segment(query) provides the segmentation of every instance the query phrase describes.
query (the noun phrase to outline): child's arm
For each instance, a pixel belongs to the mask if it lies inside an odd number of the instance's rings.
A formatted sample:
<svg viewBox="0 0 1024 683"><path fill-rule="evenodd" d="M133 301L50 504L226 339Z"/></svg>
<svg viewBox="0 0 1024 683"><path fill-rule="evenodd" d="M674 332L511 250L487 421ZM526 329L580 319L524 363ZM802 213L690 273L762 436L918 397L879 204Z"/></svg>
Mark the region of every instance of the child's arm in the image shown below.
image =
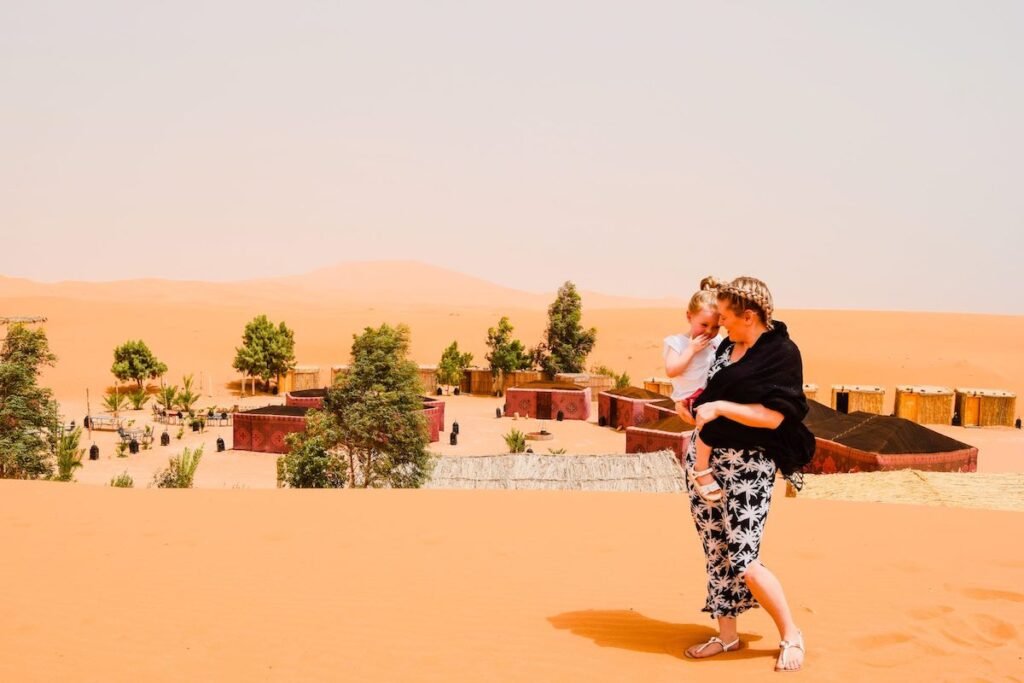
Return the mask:
<svg viewBox="0 0 1024 683"><path fill-rule="evenodd" d="M688 346L681 352L677 352L674 348L669 347L666 354L665 365L666 373L669 378L673 378L682 374L689 365L695 355L707 347L710 343L711 337L707 335L700 335L694 339L690 340Z"/></svg>

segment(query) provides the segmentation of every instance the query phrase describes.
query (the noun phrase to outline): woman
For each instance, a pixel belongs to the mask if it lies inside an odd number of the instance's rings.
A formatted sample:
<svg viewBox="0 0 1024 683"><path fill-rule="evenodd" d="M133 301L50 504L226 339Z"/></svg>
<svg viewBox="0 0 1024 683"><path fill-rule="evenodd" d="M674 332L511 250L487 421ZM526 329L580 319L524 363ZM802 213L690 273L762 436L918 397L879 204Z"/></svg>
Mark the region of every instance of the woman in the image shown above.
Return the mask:
<svg viewBox="0 0 1024 683"><path fill-rule="evenodd" d="M799 486L799 469L809 461L814 449L813 437L801 422L808 409L803 393L802 361L796 345L790 340L785 324L772 320L773 300L764 282L746 276L723 284L706 277L701 287L716 289L721 326L728 331L728 339L721 344L710 370L707 387L693 403L697 427L687 452L687 466L693 468L698 438L712 447L711 471L724 493L720 501L710 502L699 496L692 481L687 480L692 513L705 550L708 577L708 596L704 610L718 620L719 635L686 650L687 657L707 658L740 648L736 618L751 607L763 606L774 620L782 639L775 671L797 671L802 667L805 653L803 637L795 623L778 578L759 561L760 546L777 469Z"/></svg>

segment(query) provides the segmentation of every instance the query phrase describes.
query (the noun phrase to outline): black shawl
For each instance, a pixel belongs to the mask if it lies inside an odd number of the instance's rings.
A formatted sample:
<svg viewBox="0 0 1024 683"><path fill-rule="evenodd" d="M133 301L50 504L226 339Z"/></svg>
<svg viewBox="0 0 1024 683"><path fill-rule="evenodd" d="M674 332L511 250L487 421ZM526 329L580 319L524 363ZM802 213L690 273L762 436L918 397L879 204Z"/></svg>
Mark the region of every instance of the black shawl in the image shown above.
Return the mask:
<svg viewBox="0 0 1024 683"><path fill-rule="evenodd" d="M694 402L694 408L709 402L721 400L742 404L760 404L783 415L783 422L775 429L749 427L723 417L717 418L700 428L699 437L705 443L716 448L763 448L768 456L772 458L783 475L790 478L810 462L815 450L815 438L802 422L809 409L803 390L802 360L799 350L790 338L785 324L775 320L772 330L764 332L740 360L719 370L709 381L707 386ZM728 339L719 346L717 356L731 353L734 343Z"/></svg>

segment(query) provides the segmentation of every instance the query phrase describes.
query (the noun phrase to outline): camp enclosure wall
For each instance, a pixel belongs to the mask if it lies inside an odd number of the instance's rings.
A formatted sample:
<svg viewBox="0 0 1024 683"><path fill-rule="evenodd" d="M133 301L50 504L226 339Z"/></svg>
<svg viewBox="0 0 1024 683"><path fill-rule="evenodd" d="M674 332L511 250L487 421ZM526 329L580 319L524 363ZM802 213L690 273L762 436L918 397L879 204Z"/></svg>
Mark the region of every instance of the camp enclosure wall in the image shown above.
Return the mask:
<svg viewBox="0 0 1024 683"><path fill-rule="evenodd" d="M1014 425L1016 405L1016 395L1008 391L993 389L965 388L955 388L955 410L960 419L960 424L965 427L972 426L988 427L993 426L1005 426L1010 427Z"/></svg>
<svg viewBox="0 0 1024 683"><path fill-rule="evenodd" d="M878 414L882 414L885 391L882 387L870 385L833 385L831 399L831 407L841 413L864 412Z"/></svg>
<svg viewBox="0 0 1024 683"><path fill-rule="evenodd" d="M438 385L437 380L437 365L419 365L418 370L419 378L423 388L424 393L431 394L435 393Z"/></svg>
<svg viewBox="0 0 1024 683"><path fill-rule="evenodd" d="M616 429L644 425L648 419L645 410L646 405L652 403L661 403L666 401L665 397L658 393L634 387L630 387L623 389L612 389L600 392L598 399L598 425Z"/></svg>
<svg viewBox="0 0 1024 683"><path fill-rule="evenodd" d="M599 392L611 389L614 385L614 379L608 376L588 373L557 373L554 377L555 382L569 383L581 387L586 387L591 389L591 397L595 400L597 399Z"/></svg>
<svg viewBox="0 0 1024 683"><path fill-rule="evenodd" d="M916 385L900 385L896 387L895 400L895 412L896 416L922 424L938 424L949 425L952 421L954 409L954 390L944 387Z"/></svg>
<svg viewBox="0 0 1024 683"><path fill-rule="evenodd" d="M519 416L541 419L556 419L560 412L564 420L589 420L591 408L591 391L589 387L578 387L572 384L541 382L535 382L506 390L505 395L504 416Z"/></svg>
<svg viewBox="0 0 1024 683"><path fill-rule="evenodd" d="M662 377L649 377L644 380L644 390L655 392L667 397L671 397L673 389L673 387L670 379Z"/></svg>
<svg viewBox="0 0 1024 683"><path fill-rule="evenodd" d="M320 388L323 386L320 381L320 368L317 366L297 366L291 370L280 378L280 382L278 388L279 393L285 393L296 391Z"/></svg>
<svg viewBox="0 0 1024 683"><path fill-rule="evenodd" d="M504 390L543 380L544 376L542 372L530 370L511 371L495 376L490 369L470 368L464 372L463 380L460 386L460 392L469 394L493 396L500 390Z"/></svg>

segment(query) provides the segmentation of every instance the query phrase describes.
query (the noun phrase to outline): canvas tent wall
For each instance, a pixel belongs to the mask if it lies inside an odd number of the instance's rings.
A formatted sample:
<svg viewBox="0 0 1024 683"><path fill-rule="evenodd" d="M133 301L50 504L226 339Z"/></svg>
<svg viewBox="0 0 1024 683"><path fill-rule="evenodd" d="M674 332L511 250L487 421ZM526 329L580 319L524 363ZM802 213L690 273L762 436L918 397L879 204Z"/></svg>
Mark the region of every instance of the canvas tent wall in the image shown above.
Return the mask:
<svg viewBox="0 0 1024 683"><path fill-rule="evenodd" d="M656 422L626 429L626 453L646 453L664 450L671 450L681 464L684 460L693 429L693 425L688 424L675 414Z"/></svg>
<svg viewBox="0 0 1024 683"><path fill-rule="evenodd" d="M994 389L964 388L955 388L955 411L959 416L961 426L978 426L982 427L997 426L1012 427L1015 421L1016 395L1009 391Z"/></svg>
<svg viewBox="0 0 1024 683"><path fill-rule="evenodd" d="M803 390L805 397L809 400L816 400L819 388L818 385L810 383L805 383L803 386Z"/></svg>
<svg viewBox="0 0 1024 683"><path fill-rule="evenodd" d="M816 450L811 462L805 471L817 474L905 469L933 471L974 472L977 468L978 449L905 419L862 412L846 414L833 410L815 401L810 401L808 414L803 422L815 436Z"/></svg>
<svg viewBox="0 0 1024 683"><path fill-rule="evenodd" d="M321 409L323 405L328 390L324 388L314 389L300 390L289 392L285 395L285 405L303 407L311 409Z"/></svg>
<svg viewBox="0 0 1024 683"><path fill-rule="evenodd" d="M866 412L871 413L882 414L885 391L881 386L867 385L832 385L831 404L832 408L842 413Z"/></svg>
<svg viewBox="0 0 1024 683"><path fill-rule="evenodd" d="M598 397L598 425L617 429L643 425L647 420L645 406L650 403L661 402L665 400L661 394L636 387L630 387L622 389L611 389L601 392Z"/></svg>
<svg viewBox="0 0 1024 683"><path fill-rule="evenodd" d="M307 408L296 406L269 406L237 413L233 417L233 449L282 454L288 452L284 437L291 433L300 432L305 430Z"/></svg>
<svg viewBox="0 0 1024 683"><path fill-rule="evenodd" d="M951 424L954 410L954 390L945 387L918 385L900 385L896 387L895 400L895 411L896 416L922 424Z"/></svg>
<svg viewBox="0 0 1024 683"><path fill-rule="evenodd" d="M589 420L591 408L591 391L589 387L581 387L571 384L552 382L534 382L506 390L505 395L504 416L516 415L540 419L556 419L560 412L564 420Z"/></svg>
<svg viewBox="0 0 1024 683"><path fill-rule="evenodd" d="M676 404L672 399L663 397L661 400L648 402L643 406L645 424L655 423L668 417L677 415Z"/></svg>

